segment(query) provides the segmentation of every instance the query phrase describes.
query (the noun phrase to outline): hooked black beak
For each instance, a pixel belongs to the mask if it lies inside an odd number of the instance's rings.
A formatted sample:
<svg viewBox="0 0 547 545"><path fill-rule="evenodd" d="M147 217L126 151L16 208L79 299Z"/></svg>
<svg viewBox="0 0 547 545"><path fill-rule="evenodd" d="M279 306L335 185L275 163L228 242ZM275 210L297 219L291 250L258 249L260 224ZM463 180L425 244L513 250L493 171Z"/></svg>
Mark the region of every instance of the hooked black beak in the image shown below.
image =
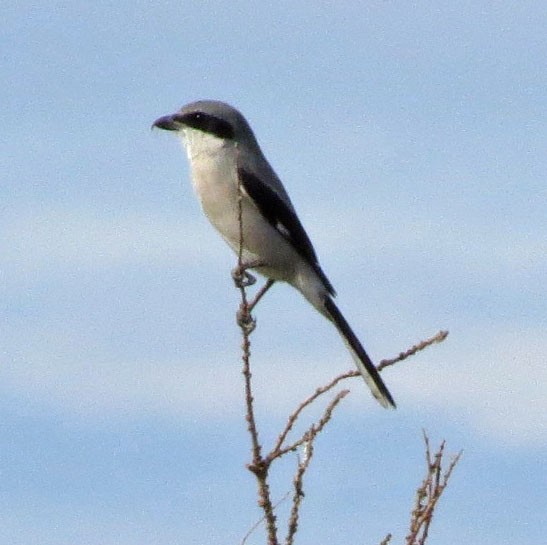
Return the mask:
<svg viewBox="0 0 547 545"><path fill-rule="evenodd" d="M180 126L175 121L175 116L171 115L167 115L159 118L153 123L152 128L156 127L160 129L172 131L178 130Z"/></svg>

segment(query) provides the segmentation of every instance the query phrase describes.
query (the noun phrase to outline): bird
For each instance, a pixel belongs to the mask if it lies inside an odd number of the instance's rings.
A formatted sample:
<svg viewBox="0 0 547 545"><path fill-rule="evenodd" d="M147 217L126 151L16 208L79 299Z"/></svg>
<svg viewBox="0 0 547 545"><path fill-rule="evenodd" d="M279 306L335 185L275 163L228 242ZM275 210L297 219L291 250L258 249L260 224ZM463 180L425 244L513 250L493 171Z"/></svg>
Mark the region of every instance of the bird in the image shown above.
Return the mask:
<svg viewBox="0 0 547 545"><path fill-rule="evenodd" d="M151 127L174 132L181 141L189 162L192 184L201 204L202 209L212 225L240 258L245 267L253 270L267 279L266 290L275 282L285 282L298 290L311 305L334 325L352 356L357 368L376 399L384 408L395 408L395 402L375 366L356 335L334 301L336 292L320 265L313 245L300 220L285 188L263 153L248 121L236 108L219 100L199 100L185 105L175 113L158 118Z"/></svg>

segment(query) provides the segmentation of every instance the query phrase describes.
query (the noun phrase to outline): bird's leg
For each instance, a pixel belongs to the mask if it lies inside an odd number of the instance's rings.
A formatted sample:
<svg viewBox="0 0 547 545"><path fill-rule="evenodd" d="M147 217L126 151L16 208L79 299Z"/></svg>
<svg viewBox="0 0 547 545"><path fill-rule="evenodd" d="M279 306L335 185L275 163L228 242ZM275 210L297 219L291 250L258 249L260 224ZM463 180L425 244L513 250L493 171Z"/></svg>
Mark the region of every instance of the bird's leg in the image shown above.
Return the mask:
<svg viewBox="0 0 547 545"><path fill-rule="evenodd" d="M246 263L240 263L237 267L232 270L232 277L237 288L242 290L242 302L236 316L237 322L241 327L246 329L248 333L252 332L256 325L255 319L251 316L251 312L260 300L275 282L275 281L269 278L255 296L252 301L247 302L244 289L256 283L256 278L248 272L248 269L264 266L264 262L257 260Z"/></svg>
<svg viewBox="0 0 547 545"><path fill-rule="evenodd" d="M237 323L242 327L246 329L249 334L253 331L256 326L256 321L251 314L252 311L256 305L275 282L273 279L268 279L262 287L257 293L251 302L241 303L240 307L237 312L236 317Z"/></svg>
<svg viewBox="0 0 547 545"><path fill-rule="evenodd" d="M235 284L237 288L244 288L248 287L252 285L256 282L256 277L248 272L248 270L263 265L260 261L257 260L246 263L241 263L236 267L232 270L231 274Z"/></svg>
<svg viewBox="0 0 547 545"><path fill-rule="evenodd" d="M257 293L251 302L249 302L247 306L248 312L251 312L257 304L266 293L272 286L276 281L270 278L269 278L262 287Z"/></svg>

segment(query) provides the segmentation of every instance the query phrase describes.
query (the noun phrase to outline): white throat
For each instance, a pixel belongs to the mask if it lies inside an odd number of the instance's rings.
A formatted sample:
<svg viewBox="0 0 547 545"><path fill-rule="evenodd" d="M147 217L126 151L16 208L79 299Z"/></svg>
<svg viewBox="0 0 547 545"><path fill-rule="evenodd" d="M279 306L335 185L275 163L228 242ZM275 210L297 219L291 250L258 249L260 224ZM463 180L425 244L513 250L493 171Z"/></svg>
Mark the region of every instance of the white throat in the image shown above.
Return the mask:
<svg viewBox="0 0 547 545"><path fill-rule="evenodd" d="M192 128L183 128L178 135L186 151L189 160L192 164L196 160L207 157L211 158L223 151L227 147L228 143L225 139L219 138L211 134Z"/></svg>

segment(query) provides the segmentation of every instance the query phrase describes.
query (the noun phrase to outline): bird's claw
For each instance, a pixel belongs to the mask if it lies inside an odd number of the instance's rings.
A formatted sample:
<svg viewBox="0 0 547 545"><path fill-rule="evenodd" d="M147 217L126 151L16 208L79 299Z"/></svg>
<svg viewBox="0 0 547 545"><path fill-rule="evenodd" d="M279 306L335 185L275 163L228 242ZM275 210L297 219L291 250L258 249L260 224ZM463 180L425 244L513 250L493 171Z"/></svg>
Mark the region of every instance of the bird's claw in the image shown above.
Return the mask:
<svg viewBox="0 0 547 545"><path fill-rule="evenodd" d="M245 332L248 336L255 329L256 325L256 320L252 316L249 311L247 307L242 305L239 309L236 314L236 319L238 324Z"/></svg>
<svg viewBox="0 0 547 545"><path fill-rule="evenodd" d="M243 267L238 266L232 270L232 277L237 288L245 288L250 286L256 283L256 277L250 273Z"/></svg>

